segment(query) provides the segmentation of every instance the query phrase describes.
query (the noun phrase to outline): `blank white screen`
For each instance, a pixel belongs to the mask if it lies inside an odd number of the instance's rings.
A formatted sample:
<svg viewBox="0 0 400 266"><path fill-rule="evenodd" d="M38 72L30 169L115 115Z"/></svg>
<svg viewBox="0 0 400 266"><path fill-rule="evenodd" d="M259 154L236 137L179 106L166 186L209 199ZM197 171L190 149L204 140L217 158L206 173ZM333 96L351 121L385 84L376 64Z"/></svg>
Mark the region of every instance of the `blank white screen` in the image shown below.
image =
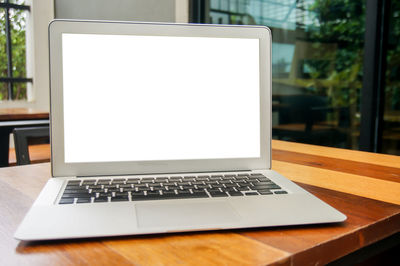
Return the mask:
<svg viewBox="0 0 400 266"><path fill-rule="evenodd" d="M76 34L62 34L63 60L64 132L65 162L98 162L230 158L249 158L260 157L260 112L259 81L259 39L146 36Z"/></svg>

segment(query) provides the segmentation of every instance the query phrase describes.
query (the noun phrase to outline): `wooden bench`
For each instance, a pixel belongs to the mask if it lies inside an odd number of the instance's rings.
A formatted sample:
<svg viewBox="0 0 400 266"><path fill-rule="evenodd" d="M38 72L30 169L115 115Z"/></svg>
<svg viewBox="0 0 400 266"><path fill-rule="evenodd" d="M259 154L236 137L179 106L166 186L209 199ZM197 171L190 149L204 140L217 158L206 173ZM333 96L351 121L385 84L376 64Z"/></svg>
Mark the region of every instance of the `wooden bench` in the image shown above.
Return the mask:
<svg viewBox="0 0 400 266"><path fill-rule="evenodd" d="M31 164L47 162L50 162L50 156L51 158L50 151L50 144L38 144L36 145L32 145L28 147L29 151L30 161L31 159ZM15 166L16 164L16 157L15 150L14 148L10 148L9 153L9 165L11 166Z"/></svg>

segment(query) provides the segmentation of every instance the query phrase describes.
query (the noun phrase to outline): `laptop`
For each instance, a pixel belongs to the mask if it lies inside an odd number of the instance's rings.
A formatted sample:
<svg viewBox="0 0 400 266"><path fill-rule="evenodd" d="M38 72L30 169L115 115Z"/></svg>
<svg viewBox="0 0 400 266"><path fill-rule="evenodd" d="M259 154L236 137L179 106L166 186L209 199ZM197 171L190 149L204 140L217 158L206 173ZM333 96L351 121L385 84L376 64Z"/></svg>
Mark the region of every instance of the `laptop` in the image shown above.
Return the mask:
<svg viewBox="0 0 400 266"><path fill-rule="evenodd" d="M190 231L215 230L342 222L346 216L271 169L271 31L265 26L246 26L55 20L49 26L51 107L51 163L52 175L15 233L15 238L22 240L40 240L121 236Z"/></svg>

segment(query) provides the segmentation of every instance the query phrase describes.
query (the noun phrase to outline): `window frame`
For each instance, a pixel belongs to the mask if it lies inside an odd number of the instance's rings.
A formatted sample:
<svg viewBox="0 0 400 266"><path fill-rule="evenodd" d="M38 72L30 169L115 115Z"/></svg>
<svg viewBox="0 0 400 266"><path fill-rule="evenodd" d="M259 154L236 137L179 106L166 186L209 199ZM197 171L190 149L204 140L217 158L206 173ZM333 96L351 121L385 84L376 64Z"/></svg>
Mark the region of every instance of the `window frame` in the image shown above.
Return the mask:
<svg viewBox="0 0 400 266"><path fill-rule="evenodd" d="M30 5L14 4L9 1L10 0L5 0L5 2L0 2L0 9L4 9L5 13L5 26L6 44L7 66L7 77L0 77L0 83L6 83L8 88L8 100L11 101L13 100L13 84L18 82L29 83L27 82L33 83L33 79L25 77L13 77L12 52L11 29L10 14L9 16L10 9L22 10L30 12Z"/></svg>

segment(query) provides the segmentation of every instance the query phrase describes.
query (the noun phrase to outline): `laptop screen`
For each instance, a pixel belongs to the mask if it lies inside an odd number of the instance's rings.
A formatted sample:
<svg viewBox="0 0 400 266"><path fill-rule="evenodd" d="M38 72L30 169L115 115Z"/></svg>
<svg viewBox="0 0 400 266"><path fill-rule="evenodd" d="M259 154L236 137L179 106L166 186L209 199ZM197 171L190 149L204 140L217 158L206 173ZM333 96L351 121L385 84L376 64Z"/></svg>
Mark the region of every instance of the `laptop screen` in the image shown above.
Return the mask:
<svg viewBox="0 0 400 266"><path fill-rule="evenodd" d="M83 34L63 34L62 36L62 50L64 117L64 141L65 163L71 163L202 159L241 158L260 158L260 94L259 39L198 37L144 36Z"/></svg>

